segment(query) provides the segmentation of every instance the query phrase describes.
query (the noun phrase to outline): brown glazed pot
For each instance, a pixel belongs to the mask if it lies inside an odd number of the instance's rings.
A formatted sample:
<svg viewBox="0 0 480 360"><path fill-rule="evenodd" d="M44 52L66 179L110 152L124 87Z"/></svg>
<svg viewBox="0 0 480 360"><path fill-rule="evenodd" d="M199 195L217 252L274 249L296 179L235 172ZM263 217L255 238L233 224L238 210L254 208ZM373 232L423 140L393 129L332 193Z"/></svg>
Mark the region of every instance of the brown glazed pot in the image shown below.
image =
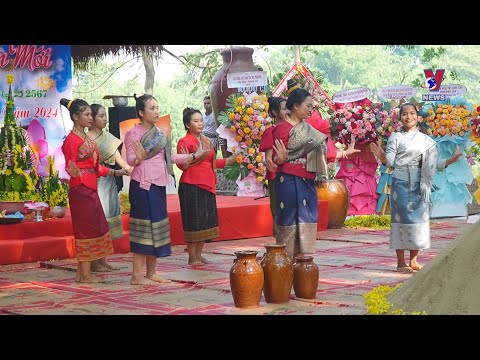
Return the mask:
<svg viewBox="0 0 480 360"><path fill-rule="evenodd" d="M319 275L319 269L317 265L313 262L314 257L307 255L300 255L295 257L295 261L293 273L293 286L296 297L307 299L313 299L316 297L316 293L318 285Z"/></svg>
<svg viewBox="0 0 480 360"><path fill-rule="evenodd" d="M266 252L260 264L262 266L265 280L263 290L266 303L284 303L289 301L293 280L293 261L287 254L285 250L286 244L264 244Z"/></svg>
<svg viewBox="0 0 480 360"><path fill-rule="evenodd" d="M238 257L234 260L234 264L230 270L230 285L235 307L240 308L250 308L259 307L264 280L263 270L256 258L258 251L253 251L247 250L245 251L236 251L235 254Z"/></svg>
<svg viewBox="0 0 480 360"><path fill-rule="evenodd" d="M350 203L349 191L348 190L343 179L332 179L328 180L323 180L317 184L317 198L320 200L328 200L328 228L333 229L342 228L347 215Z"/></svg>
<svg viewBox="0 0 480 360"><path fill-rule="evenodd" d="M252 56L254 49L247 47L231 47L221 51L223 61L223 65L221 67L213 77L210 83L210 92L212 108L215 119L217 118L218 114L226 108L226 100L229 95L238 91L238 88L227 88L227 74L256 71L258 71L257 67L254 65ZM219 125L218 121L216 120L217 128Z"/></svg>

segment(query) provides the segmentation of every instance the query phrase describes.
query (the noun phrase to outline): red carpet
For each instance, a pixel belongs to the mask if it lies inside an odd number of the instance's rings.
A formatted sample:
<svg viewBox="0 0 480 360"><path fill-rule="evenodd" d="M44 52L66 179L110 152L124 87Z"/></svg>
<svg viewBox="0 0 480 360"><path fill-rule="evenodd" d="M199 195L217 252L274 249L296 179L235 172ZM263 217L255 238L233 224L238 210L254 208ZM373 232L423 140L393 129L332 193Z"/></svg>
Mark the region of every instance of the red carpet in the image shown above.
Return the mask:
<svg viewBox="0 0 480 360"><path fill-rule="evenodd" d="M60 219L52 219L41 222L34 222L30 220L26 220L19 224L9 225L0 225L0 264L11 264L69 258L74 258L74 239L71 224L70 212L68 210L66 216ZM216 241L272 236L272 217L271 217L268 197L256 200L250 197L222 196L217 196L217 203L219 220L220 236ZM177 195L167 195L167 207L169 215L172 245L185 245L183 234L179 202ZM125 237L113 241L115 253L128 253L130 249L129 244L128 224L129 216L123 214L123 223L125 231ZM319 214L318 231L326 230L328 221L328 202L319 200Z"/></svg>

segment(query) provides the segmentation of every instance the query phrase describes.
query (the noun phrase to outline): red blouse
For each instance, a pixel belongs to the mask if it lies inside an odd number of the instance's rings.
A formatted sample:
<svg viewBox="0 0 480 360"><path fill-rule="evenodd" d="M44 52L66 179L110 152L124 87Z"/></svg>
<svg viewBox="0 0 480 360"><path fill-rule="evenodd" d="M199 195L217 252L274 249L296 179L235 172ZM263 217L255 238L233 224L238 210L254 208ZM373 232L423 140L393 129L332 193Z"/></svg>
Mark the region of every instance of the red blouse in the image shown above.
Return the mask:
<svg viewBox="0 0 480 360"><path fill-rule="evenodd" d="M69 161L75 163L80 169L81 173L81 177L71 177L69 183L70 187L75 187L82 184L93 189L97 189L97 177L106 176L110 169L99 164L99 152L94 140L92 140L87 136L83 139L78 135L72 131L65 139L62 146L62 150L65 158L65 167L68 168Z"/></svg>
<svg viewBox="0 0 480 360"><path fill-rule="evenodd" d="M185 171L183 165L177 164L177 165L183 172L179 181L179 183L186 183L194 185L213 193L216 193L216 188L217 178L213 168L214 154L213 147L208 156L201 162L197 164L189 166ZM186 136L180 139L177 144L177 153L181 153L181 148L187 148L190 154L196 152L198 145L198 139L187 131ZM224 168L226 163L226 159L215 159L217 168Z"/></svg>
<svg viewBox="0 0 480 360"><path fill-rule="evenodd" d="M259 151L264 152L265 152L270 149L273 149L274 140L273 139L273 130L275 126L276 125L272 125L265 130L263 135L261 141L259 148ZM272 180L275 178L276 172L267 170L266 175L266 180Z"/></svg>

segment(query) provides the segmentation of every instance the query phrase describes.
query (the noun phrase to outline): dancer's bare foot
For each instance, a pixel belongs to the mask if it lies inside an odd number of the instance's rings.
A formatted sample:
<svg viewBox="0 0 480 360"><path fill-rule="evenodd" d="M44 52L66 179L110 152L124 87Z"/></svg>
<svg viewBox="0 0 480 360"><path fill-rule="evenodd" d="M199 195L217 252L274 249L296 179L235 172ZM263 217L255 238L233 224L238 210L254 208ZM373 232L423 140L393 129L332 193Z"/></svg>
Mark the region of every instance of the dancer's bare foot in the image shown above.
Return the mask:
<svg viewBox="0 0 480 360"><path fill-rule="evenodd" d="M160 275L156 273L155 274L147 276L147 278L153 281L160 283L170 283L173 281L160 277Z"/></svg>
<svg viewBox="0 0 480 360"><path fill-rule="evenodd" d="M117 268L107 263L105 256L104 258L99 259L98 262L100 265L110 270L107 271L119 270L119 268ZM93 262L92 265L93 265L97 262Z"/></svg>
<svg viewBox="0 0 480 360"><path fill-rule="evenodd" d="M418 271L423 267L420 264L416 263L417 264L410 263L409 266L413 269L411 270Z"/></svg>
<svg viewBox="0 0 480 360"><path fill-rule="evenodd" d="M110 264L109 264L105 262L106 263L101 264L105 267L109 269L110 269L110 271L118 270L120 269L119 267L115 267Z"/></svg>
<svg viewBox="0 0 480 360"><path fill-rule="evenodd" d="M101 264L97 263L91 265L91 271L94 272L111 272L112 270L112 269Z"/></svg>
<svg viewBox="0 0 480 360"><path fill-rule="evenodd" d="M397 272L408 273L412 273L415 271L409 266L406 265L402 266L397 266L396 270Z"/></svg>
<svg viewBox="0 0 480 360"><path fill-rule="evenodd" d="M201 263L202 261L204 264L208 264L212 262L208 260L202 256L200 256Z"/></svg>
<svg viewBox="0 0 480 360"><path fill-rule="evenodd" d="M153 281L149 279L144 276L132 276L131 279L130 284L133 285L157 285L157 282Z"/></svg>
<svg viewBox="0 0 480 360"><path fill-rule="evenodd" d="M189 260L188 265L197 266L203 266L204 264L205 263L199 260L194 260L196 261L190 261Z"/></svg>
<svg viewBox="0 0 480 360"><path fill-rule="evenodd" d="M83 283L101 283L105 281L104 279L98 278L94 275L91 274L91 275L85 277L77 276L76 278L76 282Z"/></svg>

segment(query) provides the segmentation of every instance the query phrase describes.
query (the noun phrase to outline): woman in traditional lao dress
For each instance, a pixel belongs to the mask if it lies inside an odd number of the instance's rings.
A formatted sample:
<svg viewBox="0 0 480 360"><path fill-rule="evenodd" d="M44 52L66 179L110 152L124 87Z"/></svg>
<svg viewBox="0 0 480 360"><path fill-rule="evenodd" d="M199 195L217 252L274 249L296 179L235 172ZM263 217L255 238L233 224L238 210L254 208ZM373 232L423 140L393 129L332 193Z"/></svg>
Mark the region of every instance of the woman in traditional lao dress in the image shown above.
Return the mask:
<svg viewBox="0 0 480 360"><path fill-rule="evenodd" d="M183 121L187 134L177 142L177 153L193 154L200 148L208 149L204 156L195 159L189 164L177 165L183 172L179 182L178 192L180 203L184 235L189 256L188 265L203 265L210 262L202 256L202 250L205 242L219 237L219 232L216 199L216 184L217 180L214 168L223 168L234 163L237 153L226 159L216 159L214 147L209 138L202 134L204 124L201 111L187 107L183 112Z"/></svg>
<svg viewBox="0 0 480 360"><path fill-rule="evenodd" d="M141 122L125 134L125 143L127 154L127 163L134 168L131 175L129 190L129 198L131 207L129 224L130 234L130 245L133 256L133 271L131 281L131 285L143 285L166 282L170 281L163 278L156 272L156 258L171 255L170 227L167 210L166 188L170 174L174 174L172 163L181 164L189 164L195 157L199 157L205 152L202 148L194 154L172 154L170 141L165 133L156 127L155 123L159 120L159 107L157 101L152 95L145 94L136 98L136 112ZM146 276L143 269L146 261Z"/></svg>
<svg viewBox="0 0 480 360"><path fill-rule="evenodd" d="M286 251L289 256L305 253L314 253L318 218L318 202L315 182L323 179L328 178L327 159L327 136L305 121L311 114L313 107L313 99L309 92L301 88L296 88L289 95L286 105L289 112L284 121L277 125L273 131L274 147L275 155L273 160L277 165L277 174L275 179L277 227L276 242L286 244ZM360 150L354 149L355 143L353 138L349 148L343 152L347 156ZM287 151L280 151L279 146L283 147Z"/></svg>
<svg viewBox="0 0 480 360"><path fill-rule="evenodd" d="M118 149L123 142L110 133L102 130L107 126L107 118L105 108L99 104L91 104L90 107L92 112L93 124L89 129L88 136L95 141L99 152L99 160L102 165L115 170L116 163L130 174L132 169L121 156ZM112 240L122 238L124 234L123 230L120 205L117 186L115 179L107 176L97 178L98 193L109 227ZM106 262L104 258L92 262L92 271L106 272L117 269Z"/></svg>
<svg viewBox="0 0 480 360"><path fill-rule="evenodd" d="M69 201L72 219L72 223L75 239L75 252L79 265L77 270L76 281L89 283L100 282L91 272L91 262L105 257L113 252L113 248L108 225L100 201L97 190L97 177L110 175L115 176L122 176L126 174L126 170L113 170L100 165L98 150L94 141L89 138L84 131L86 127L92 126L93 121L91 109L85 101L80 99L70 100L62 98L59 102L69 110L71 119L74 123L73 129L64 141L62 148L67 166L66 170L71 177L69 184Z"/></svg>
<svg viewBox="0 0 480 360"><path fill-rule="evenodd" d="M370 149L386 167L394 167L390 196L391 216L390 247L396 251L397 259L397 271L404 272L414 272L421 268L417 261L418 251L430 248L430 230L429 207L433 182L434 175L437 170L442 170L459 159L461 153L458 147L452 157L446 160L439 159L437 143L427 135L420 132L417 126L418 120L418 111L415 105L411 103L405 103L400 106L400 115L403 126L400 131L392 133L388 140L386 147L386 152L378 145L374 143L370 144ZM406 263L404 253L405 249L410 251L410 261L408 266Z"/></svg>
<svg viewBox="0 0 480 360"><path fill-rule="evenodd" d="M288 155L285 159L283 152L278 152L276 148L273 160L277 165L277 173L275 182L277 226L276 243L286 244L286 251L289 256L293 256L303 253L314 253L317 229L318 211L318 203L315 182L315 177L327 176L326 151L326 136L303 120L309 117L313 107L313 98L305 89L297 88L289 95L286 106L290 113L286 116L285 120L278 124L273 131L273 138L277 145L280 140L288 151Z"/></svg>
<svg viewBox="0 0 480 360"><path fill-rule="evenodd" d="M269 97L268 102L269 106L268 111L269 116L274 120L273 124L265 130L260 142L259 151L265 152L265 161L267 168L266 176L265 177L268 183L268 190L270 203L270 207L273 221L273 236L276 237L276 201L275 186L274 186L277 167L273 162L272 158L273 156L273 147L274 143L273 138L273 131L276 125L285 119L287 112L286 103L286 99L281 97Z"/></svg>

